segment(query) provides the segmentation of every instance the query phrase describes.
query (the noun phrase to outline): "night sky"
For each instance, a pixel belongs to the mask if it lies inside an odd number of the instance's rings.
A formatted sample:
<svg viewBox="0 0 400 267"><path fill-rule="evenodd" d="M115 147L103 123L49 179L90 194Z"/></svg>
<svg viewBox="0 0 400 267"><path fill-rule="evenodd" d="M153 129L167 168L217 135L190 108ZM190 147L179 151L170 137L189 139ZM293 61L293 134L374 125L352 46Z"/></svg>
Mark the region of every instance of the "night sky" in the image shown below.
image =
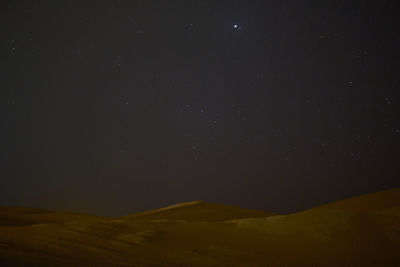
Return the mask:
<svg viewBox="0 0 400 267"><path fill-rule="evenodd" d="M400 16L396 1L75 1L8 1L0 3L0 73L1 77L0 114L0 205L15 205L93 213L101 215L121 215L161 207L183 201L201 200L284 213L297 211L352 196L400 186Z"/></svg>

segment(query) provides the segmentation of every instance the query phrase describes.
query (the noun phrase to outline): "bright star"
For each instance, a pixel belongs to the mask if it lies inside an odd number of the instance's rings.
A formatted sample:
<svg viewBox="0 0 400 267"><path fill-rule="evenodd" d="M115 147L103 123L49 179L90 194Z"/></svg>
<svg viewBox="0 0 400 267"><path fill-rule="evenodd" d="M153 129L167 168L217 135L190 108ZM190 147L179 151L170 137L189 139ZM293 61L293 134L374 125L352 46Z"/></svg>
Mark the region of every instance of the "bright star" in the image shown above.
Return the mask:
<svg viewBox="0 0 400 267"><path fill-rule="evenodd" d="M243 28L238 24L234 24L233 27L234 30L237 31L241 30Z"/></svg>

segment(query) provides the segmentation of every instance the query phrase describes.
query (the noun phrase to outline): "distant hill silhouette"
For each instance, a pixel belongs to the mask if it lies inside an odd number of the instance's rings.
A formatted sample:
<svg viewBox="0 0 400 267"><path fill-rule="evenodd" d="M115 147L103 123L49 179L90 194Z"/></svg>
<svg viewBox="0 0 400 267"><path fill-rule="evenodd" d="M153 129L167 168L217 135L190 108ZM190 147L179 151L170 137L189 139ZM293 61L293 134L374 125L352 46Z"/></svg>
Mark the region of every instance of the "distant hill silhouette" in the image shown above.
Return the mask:
<svg viewBox="0 0 400 267"><path fill-rule="evenodd" d="M124 216L127 219L139 219L158 220L162 219L167 220L201 221L207 221L211 222L220 221L224 221L237 218L253 218L273 216L278 214L257 210L248 210L237 207L200 201L193 201L191 202L185 202L178 204L155 210Z"/></svg>

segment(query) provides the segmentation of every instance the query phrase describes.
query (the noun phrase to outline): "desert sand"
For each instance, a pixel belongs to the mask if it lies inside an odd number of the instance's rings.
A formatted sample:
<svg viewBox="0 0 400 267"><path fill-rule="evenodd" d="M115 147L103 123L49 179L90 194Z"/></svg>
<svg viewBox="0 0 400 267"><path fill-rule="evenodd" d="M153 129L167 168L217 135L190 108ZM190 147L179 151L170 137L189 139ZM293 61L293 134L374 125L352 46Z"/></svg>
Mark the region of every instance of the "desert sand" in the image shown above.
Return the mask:
<svg viewBox="0 0 400 267"><path fill-rule="evenodd" d="M105 217L21 207L0 207L0 266L400 266L400 188L393 189L343 200L296 213L285 215L198 201L182 203L156 210L120 217Z"/></svg>

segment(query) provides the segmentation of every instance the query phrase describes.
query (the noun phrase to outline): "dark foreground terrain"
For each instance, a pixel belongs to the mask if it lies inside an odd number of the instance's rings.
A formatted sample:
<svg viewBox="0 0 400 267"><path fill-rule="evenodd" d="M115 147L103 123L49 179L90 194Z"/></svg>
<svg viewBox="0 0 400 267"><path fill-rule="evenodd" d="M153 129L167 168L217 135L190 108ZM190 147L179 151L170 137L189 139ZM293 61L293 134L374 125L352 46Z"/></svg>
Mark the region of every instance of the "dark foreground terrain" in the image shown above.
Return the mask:
<svg viewBox="0 0 400 267"><path fill-rule="evenodd" d="M93 216L89 215L19 207L0 207L0 266L400 266L400 188L394 189L352 198L289 215L281 215L260 211L247 210L235 207L197 201L183 203L161 209L117 218Z"/></svg>

